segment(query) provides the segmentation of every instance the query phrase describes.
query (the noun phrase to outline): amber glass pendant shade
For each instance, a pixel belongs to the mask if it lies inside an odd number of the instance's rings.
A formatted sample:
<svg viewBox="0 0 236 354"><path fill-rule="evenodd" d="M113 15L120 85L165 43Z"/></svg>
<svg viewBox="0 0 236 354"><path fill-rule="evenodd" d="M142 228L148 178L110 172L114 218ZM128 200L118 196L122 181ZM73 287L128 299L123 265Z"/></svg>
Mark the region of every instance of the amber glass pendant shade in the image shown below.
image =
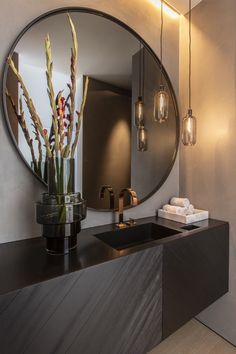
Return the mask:
<svg viewBox="0 0 236 354"><path fill-rule="evenodd" d="M155 94L154 99L154 111L153 113L154 121L157 122L161 123L166 121L168 118L169 100L169 96L166 90L165 89L164 85L160 85L160 90Z"/></svg>
<svg viewBox="0 0 236 354"><path fill-rule="evenodd" d="M189 109L186 116L185 116L183 120L182 133L182 141L184 145L189 146L193 146L196 144L197 132L197 123L196 118L192 115L192 111L193 110Z"/></svg>
<svg viewBox="0 0 236 354"><path fill-rule="evenodd" d="M144 103L141 96L139 96L137 102L135 104L135 124L137 128L138 128L144 125Z"/></svg>
<svg viewBox="0 0 236 354"><path fill-rule="evenodd" d="M139 149L137 150L142 152L147 151L147 131L144 126L142 126L138 128L137 133L137 142L138 146L136 147Z"/></svg>
<svg viewBox="0 0 236 354"><path fill-rule="evenodd" d="M197 136L197 121L196 117L193 116L191 106L192 97L191 96L191 87L192 65L192 50L191 52L192 44L192 2L193 1L189 0L189 108L187 112L187 115L183 118L182 127L182 143L186 146L193 146L196 144Z"/></svg>

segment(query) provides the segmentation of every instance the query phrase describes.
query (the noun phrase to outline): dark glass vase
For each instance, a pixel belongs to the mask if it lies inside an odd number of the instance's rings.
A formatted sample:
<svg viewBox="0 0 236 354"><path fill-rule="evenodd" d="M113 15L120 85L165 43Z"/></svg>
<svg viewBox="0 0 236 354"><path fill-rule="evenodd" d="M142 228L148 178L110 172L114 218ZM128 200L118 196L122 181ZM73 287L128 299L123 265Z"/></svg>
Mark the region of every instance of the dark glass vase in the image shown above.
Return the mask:
<svg viewBox="0 0 236 354"><path fill-rule="evenodd" d="M81 198L81 194L75 191L75 185L74 181L75 177L74 159L68 158L54 158L48 160L47 173L48 171L48 193L43 193L41 201L36 203L36 213L37 223L42 224L43 232L43 237L45 237L47 251L51 254L66 254L68 253L77 246L77 236L81 229L81 222L86 216L86 202Z"/></svg>

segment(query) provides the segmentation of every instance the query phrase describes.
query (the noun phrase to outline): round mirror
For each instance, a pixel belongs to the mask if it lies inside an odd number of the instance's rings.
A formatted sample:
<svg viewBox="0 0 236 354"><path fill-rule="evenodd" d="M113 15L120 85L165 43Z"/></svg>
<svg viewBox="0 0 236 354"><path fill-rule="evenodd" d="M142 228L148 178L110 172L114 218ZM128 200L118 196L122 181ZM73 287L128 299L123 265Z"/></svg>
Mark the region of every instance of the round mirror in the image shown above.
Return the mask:
<svg viewBox="0 0 236 354"><path fill-rule="evenodd" d="M88 93L81 126L78 145L75 156L76 174L76 186L86 200L88 207L101 210L109 210L110 206L109 193L104 193L105 186L111 186L116 196L122 189L128 187L136 191L141 203L159 189L169 175L176 157L179 138L179 121L177 104L171 83L164 69L161 70L160 62L148 45L131 29L111 16L92 10L81 8L70 8L52 12L35 20L20 34L10 52L11 57L26 86L37 112L41 119L45 130L50 133L52 122L52 112L47 91L46 66L44 42L46 35L50 34L52 49L53 71L53 85L55 97L60 91L66 101L69 91L71 55L71 35L67 14L69 10L78 35L78 65L76 105L78 110L81 104L85 82L85 77L89 77ZM29 112L16 76L6 63L3 87L3 98L5 114L12 138L22 158L32 171L43 183L47 184L46 149L42 141L37 136ZM165 109L166 118L163 122L157 118L156 108L157 94L162 83L169 98L168 105ZM18 118L24 114L24 124ZM36 170L33 158L38 162ZM65 127L70 123L65 118ZM125 206L129 206L128 199Z"/></svg>

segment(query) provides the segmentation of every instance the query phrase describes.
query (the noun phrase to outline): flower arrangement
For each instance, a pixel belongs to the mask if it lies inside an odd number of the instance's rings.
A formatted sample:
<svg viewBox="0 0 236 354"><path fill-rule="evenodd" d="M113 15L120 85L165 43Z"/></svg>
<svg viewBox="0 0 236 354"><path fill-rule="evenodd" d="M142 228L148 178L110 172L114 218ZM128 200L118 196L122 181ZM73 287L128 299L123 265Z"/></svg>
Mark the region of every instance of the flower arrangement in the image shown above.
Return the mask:
<svg viewBox="0 0 236 354"><path fill-rule="evenodd" d="M49 253L54 254L63 254L68 253L77 246L77 235L80 231L80 223L86 216L86 201L82 198L80 193L75 191L74 158L79 139L79 134L88 91L88 77L86 77L82 102L79 110L76 110L76 103L78 64L78 42L77 35L74 24L68 13L68 18L71 32L73 45L71 49L70 80L68 84L69 93L67 97L63 97L63 89L56 94L53 85L53 66L51 40L49 34L45 37L46 71L47 91L50 104L51 114L51 127L49 132L44 126L22 77L10 56L7 61L10 68L16 77L21 89L21 93L19 101L19 112L11 95L7 88L5 94L12 107L30 150L31 154L34 171L42 178L42 171L43 147L46 151L48 193L43 193L42 200L36 203L36 216L37 222L43 226L43 235L46 240L46 248ZM31 125L33 128L31 133L27 124L23 107L23 98L29 113ZM37 158L34 148L34 141L35 139L38 152ZM31 134L35 134L33 140Z"/></svg>
<svg viewBox="0 0 236 354"><path fill-rule="evenodd" d="M77 88L76 82L78 70L78 41L75 26L69 14L68 18L71 31L73 45L71 49L70 81L67 85L69 90L69 95L65 98L62 91L55 95L53 84L53 69L52 50L50 36L48 33L45 40L47 89L52 115L52 122L50 132L43 127L42 120L37 112L35 105L32 99L21 75L17 69L10 55L7 60L9 66L19 82L22 92L19 101L19 112L15 103L7 88L5 93L12 107L30 150L31 154L34 171L42 178L41 166L43 157L42 147L45 146L47 159L58 158L74 158L79 139L80 127L86 101L89 81L87 76L85 81L83 97L80 110L76 110L75 103ZM25 101L30 115L31 124L33 128L34 140L37 141L38 151L38 158L36 158L33 143L33 139L30 135L29 129L26 121L22 103L23 97Z"/></svg>

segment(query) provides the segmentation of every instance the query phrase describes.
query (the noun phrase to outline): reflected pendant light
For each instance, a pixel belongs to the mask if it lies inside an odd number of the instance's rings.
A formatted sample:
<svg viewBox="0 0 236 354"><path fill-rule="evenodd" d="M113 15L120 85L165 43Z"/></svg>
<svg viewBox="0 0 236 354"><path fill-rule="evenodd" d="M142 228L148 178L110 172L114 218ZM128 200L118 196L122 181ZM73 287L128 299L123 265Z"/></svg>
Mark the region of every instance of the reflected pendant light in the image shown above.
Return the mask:
<svg viewBox="0 0 236 354"><path fill-rule="evenodd" d="M192 113L191 102L191 80L192 58L191 48L192 42L192 32L191 34L192 26L192 11L191 0L189 0L189 107L186 115L183 119L182 130L182 141L184 145L188 146L192 146L196 144L196 137L197 123L196 119L193 115Z"/></svg>
<svg viewBox="0 0 236 354"><path fill-rule="evenodd" d="M137 147L138 151L142 152L147 151L147 131L144 126L140 126L137 130Z"/></svg>
<svg viewBox="0 0 236 354"><path fill-rule="evenodd" d="M160 66L160 86L159 91L155 93L154 98L154 108L153 117L155 122L159 122L160 123L164 122L168 119L169 101L169 96L167 92L163 83L163 29L164 25L163 14L163 0L161 0L161 24L160 45L160 57L161 61Z"/></svg>
<svg viewBox="0 0 236 354"><path fill-rule="evenodd" d="M135 124L137 128L144 126L144 107L143 96L141 92L142 83L142 79L144 81L143 77L144 73L141 72L144 70L142 63L141 64L142 58L142 53L144 50L144 49L142 50L141 42L140 41L139 54L139 92L138 99L135 104Z"/></svg>

